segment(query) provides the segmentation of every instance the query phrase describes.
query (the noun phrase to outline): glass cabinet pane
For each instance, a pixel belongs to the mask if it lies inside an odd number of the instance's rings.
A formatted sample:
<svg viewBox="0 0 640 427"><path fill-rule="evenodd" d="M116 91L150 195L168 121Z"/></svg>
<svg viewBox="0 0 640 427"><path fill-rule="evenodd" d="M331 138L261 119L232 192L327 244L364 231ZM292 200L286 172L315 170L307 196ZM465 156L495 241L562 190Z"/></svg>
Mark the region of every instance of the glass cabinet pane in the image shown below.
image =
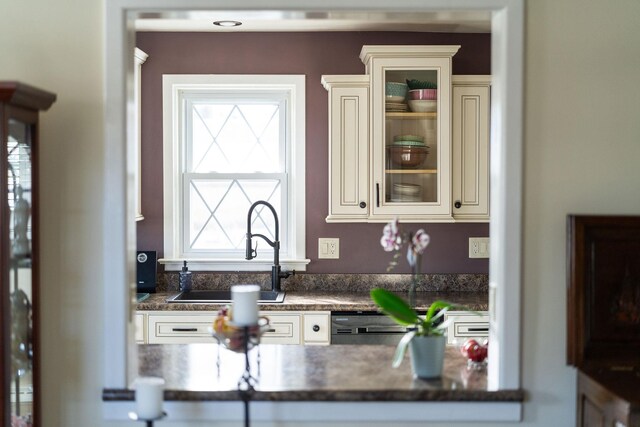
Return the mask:
<svg viewBox="0 0 640 427"><path fill-rule="evenodd" d="M11 384L10 391L12 420L19 425L30 425L33 411L33 402L32 371L33 365L32 302L32 241L31 224L32 185L31 148L32 125L10 119L8 123L8 137L6 144L8 177L7 200L10 214L9 219L9 243L10 265L9 280L11 347Z"/></svg>
<svg viewBox="0 0 640 427"><path fill-rule="evenodd" d="M438 135L438 101L437 97L438 71L434 69L392 69L387 68L384 73L385 85L385 95L384 166L384 202L407 204L424 203L434 203L439 201L438 187L438 174L441 173L438 161L439 140Z"/></svg>

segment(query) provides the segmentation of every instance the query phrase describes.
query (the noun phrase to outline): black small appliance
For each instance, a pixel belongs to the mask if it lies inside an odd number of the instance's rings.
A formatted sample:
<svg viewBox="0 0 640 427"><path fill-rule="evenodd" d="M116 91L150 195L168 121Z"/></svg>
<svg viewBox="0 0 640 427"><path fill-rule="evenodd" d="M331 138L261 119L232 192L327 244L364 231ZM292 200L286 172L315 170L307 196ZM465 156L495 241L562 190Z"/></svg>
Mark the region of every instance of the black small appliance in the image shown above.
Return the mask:
<svg viewBox="0 0 640 427"><path fill-rule="evenodd" d="M137 251L137 293L152 293L156 292L157 272L157 251Z"/></svg>

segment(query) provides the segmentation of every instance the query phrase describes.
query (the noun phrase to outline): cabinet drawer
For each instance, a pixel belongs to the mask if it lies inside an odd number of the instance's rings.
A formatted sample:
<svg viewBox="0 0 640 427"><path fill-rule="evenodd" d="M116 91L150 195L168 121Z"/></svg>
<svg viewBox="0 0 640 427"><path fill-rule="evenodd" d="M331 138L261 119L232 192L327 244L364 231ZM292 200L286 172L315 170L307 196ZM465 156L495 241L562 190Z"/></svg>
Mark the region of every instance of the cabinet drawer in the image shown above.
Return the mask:
<svg viewBox="0 0 640 427"><path fill-rule="evenodd" d="M329 324L330 314L329 312L320 312L316 313L304 313L303 318L303 332L304 344L313 345L328 345L330 342L330 328Z"/></svg>
<svg viewBox="0 0 640 427"><path fill-rule="evenodd" d="M472 313L462 312L449 312L445 314L445 321L449 322L447 329L447 343L451 345L461 345L469 338L482 339L488 337L489 333L489 316L487 312Z"/></svg>
<svg viewBox="0 0 640 427"><path fill-rule="evenodd" d="M300 344L301 341L300 336L300 315L264 313L260 314L269 319L269 329L263 335L260 342L267 344Z"/></svg>
<svg viewBox="0 0 640 427"><path fill-rule="evenodd" d="M149 315L149 331L148 343L153 344L180 343L211 343L215 342L211 335L209 329L212 325L214 317L213 315L192 316L161 316Z"/></svg>

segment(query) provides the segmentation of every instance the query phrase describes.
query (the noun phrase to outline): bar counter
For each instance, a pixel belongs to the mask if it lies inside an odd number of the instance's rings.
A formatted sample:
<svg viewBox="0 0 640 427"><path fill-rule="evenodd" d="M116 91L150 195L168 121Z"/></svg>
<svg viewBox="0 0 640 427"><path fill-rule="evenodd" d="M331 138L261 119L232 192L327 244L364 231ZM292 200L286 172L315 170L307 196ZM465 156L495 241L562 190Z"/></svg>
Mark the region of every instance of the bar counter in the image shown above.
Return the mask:
<svg viewBox="0 0 640 427"><path fill-rule="evenodd" d="M413 378L408 352L400 368L392 368L391 361L395 350L395 346L347 345L315 346L270 345L262 344L249 351L251 374L256 380L255 390L250 394L253 401L411 401L462 402L468 401L485 402L522 402L524 398L523 390L487 391L486 370L470 369L457 347L447 347L442 378L428 380ZM245 354L232 352L217 344L198 344L138 345L139 376L160 376L166 380L165 401L239 401L238 382L245 369ZM134 391L130 389L105 389L102 396L105 401L134 401Z"/></svg>

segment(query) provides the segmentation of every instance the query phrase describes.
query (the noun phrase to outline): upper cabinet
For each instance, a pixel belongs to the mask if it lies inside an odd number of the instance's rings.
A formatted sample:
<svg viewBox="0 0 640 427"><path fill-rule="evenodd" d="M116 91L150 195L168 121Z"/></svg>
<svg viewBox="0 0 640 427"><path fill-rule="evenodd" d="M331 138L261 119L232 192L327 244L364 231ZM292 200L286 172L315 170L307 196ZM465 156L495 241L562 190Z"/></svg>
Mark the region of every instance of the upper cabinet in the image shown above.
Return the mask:
<svg viewBox="0 0 640 427"><path fill-rule="evenodd" d="M128 137L135 142L136 150L135 149L136 163L135 173L136 189L136 195L135 216L136 222L144 219L141 207L141 153L141 69L148 56L145 52L138 48L134 49L134 110L130 110L130 119L131 125L128 130L132 133Z"/></svg>
<svg viewBox="0 0 640 427"><path fill-rule="evenodd" d="M460 46L363 46L360 57L371 80L371 172L372 179L371 198L373 203L371 214L374 219L388 220L396 216L405 221L452 221L451 180L451 61Z"/></svg>
<svg viewBox="0 0 640 427"><path fill-rule="evenodd" d="M370 213L369 202L369 95L370 79L368 75L324 75L321 82L329 93L329 185L329 209L328 222L368 222Z"/></svg>
<svg viewBox="0 0 640 427"><path fill-rule="evenodd" d="M490 109L490 92L491 76L453 76L452 83L452 153L453 157L452 170L452 181L453 214L456 221L477 222L489 222L489 173Z"/></svg>
<svg viewBox="0 0 640 427"><path fill-rule="evenodd" d="M329 94L329 214L326 222L370 222L387 221L395 217L405 222L480 222L489 220L489 140L490 76L451 76L451 61L460 46L363 46L360 56L366 71L365 75L322 76L322 82Z"/></svg>

